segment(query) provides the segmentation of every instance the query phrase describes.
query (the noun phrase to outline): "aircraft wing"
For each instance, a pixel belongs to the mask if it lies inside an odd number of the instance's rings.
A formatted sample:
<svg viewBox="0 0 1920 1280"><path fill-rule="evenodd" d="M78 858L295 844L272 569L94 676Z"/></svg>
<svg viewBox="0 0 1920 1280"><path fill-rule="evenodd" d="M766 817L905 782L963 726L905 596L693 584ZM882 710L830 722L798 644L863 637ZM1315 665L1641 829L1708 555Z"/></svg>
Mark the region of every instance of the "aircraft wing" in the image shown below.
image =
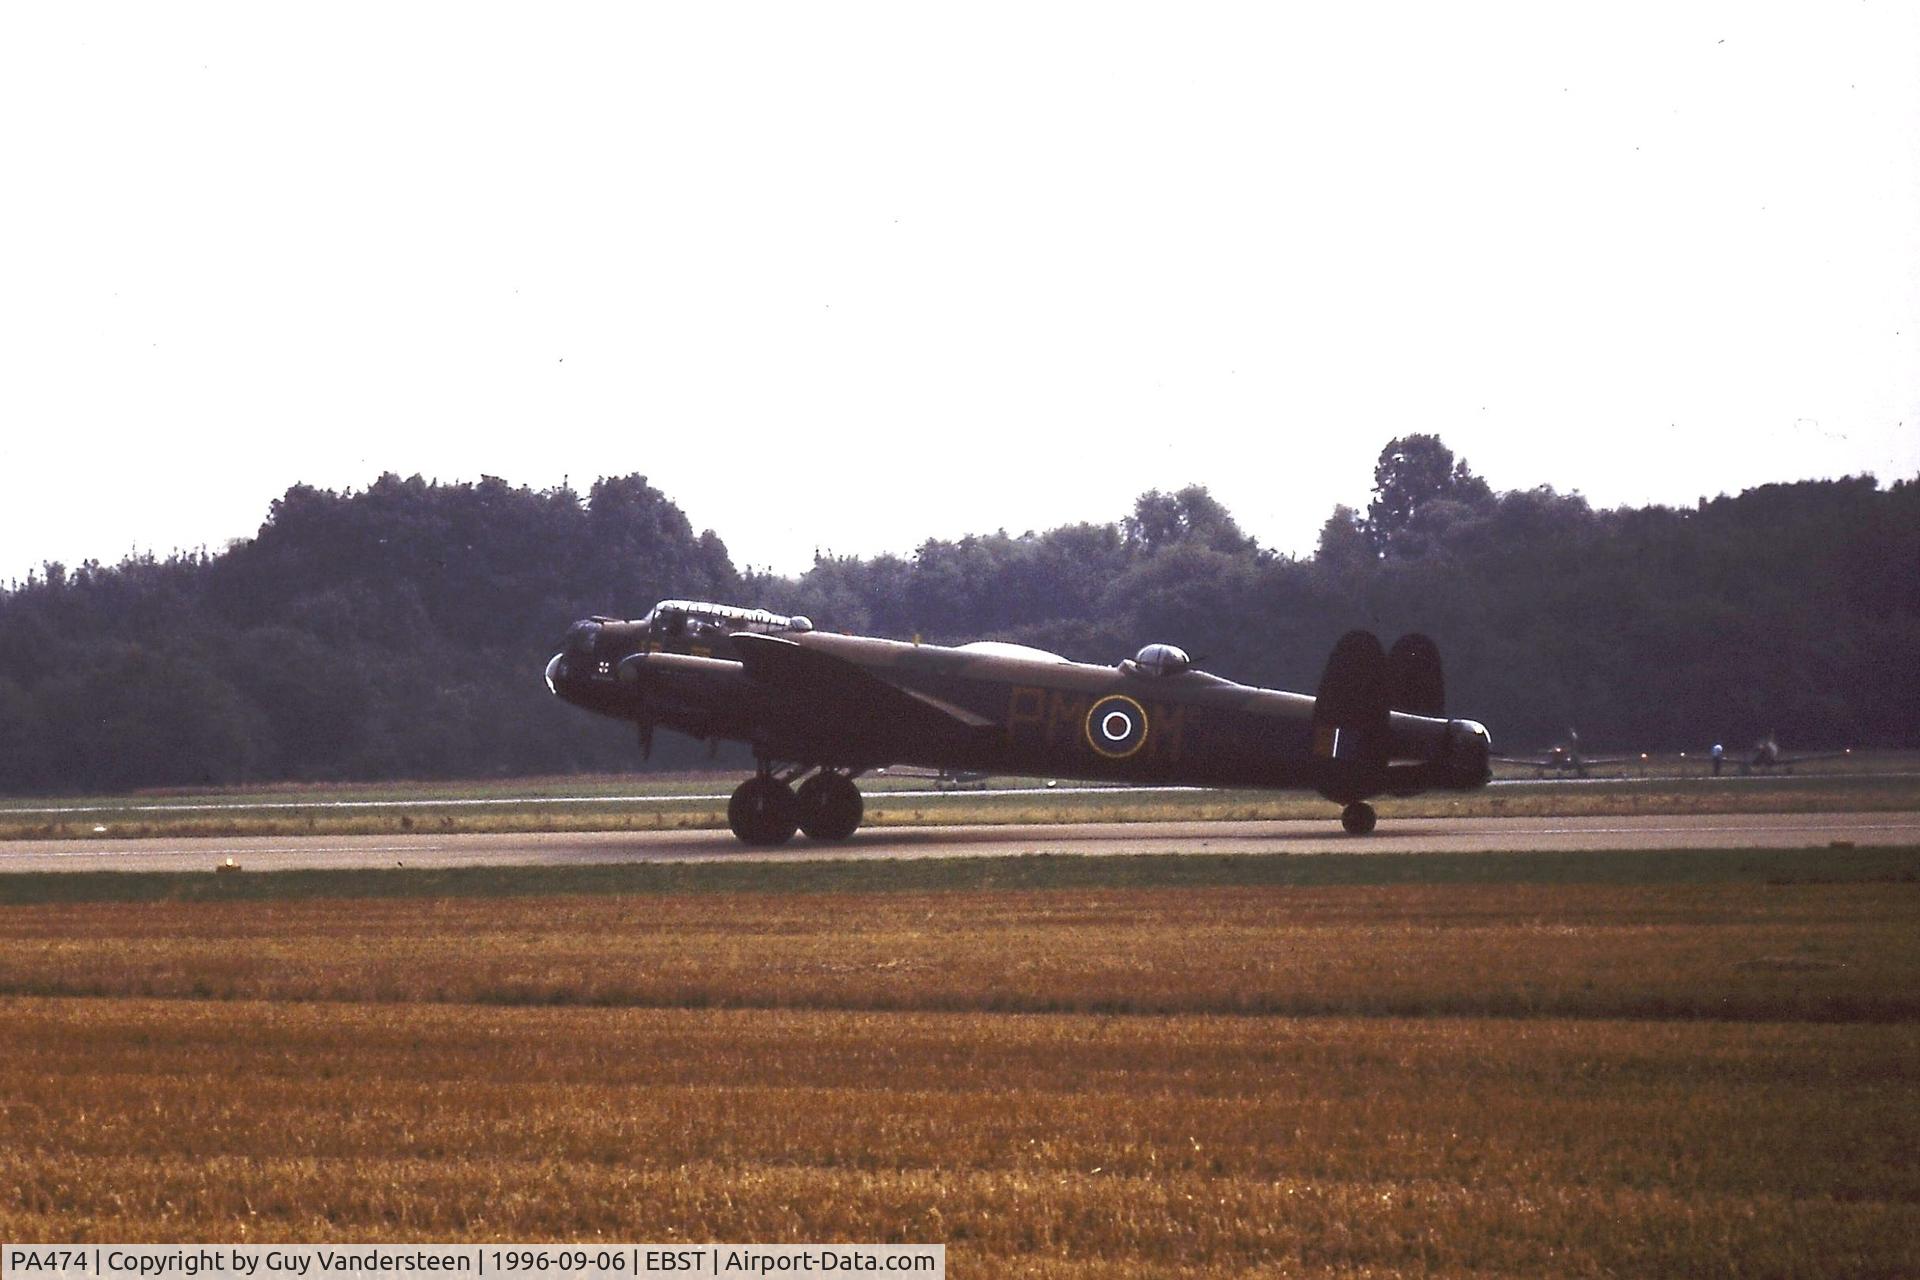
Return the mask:
<svg viewBox="0 0 1920 1280"><path fill-rule="evenodd" d="M1852 753L1849 749L1844 751L1802 755L1782 756L1773 763L1779 766L1787 766L1819 761L1850 758Z"/></svg>
<svg viewBox="0 0 1920 1280"><path fill-rule="evenodd" d="M1582 770L1598 766L1630 763L1636 757L1588 757L1581 755L1576 761L1563 758L1549 757L1490 757L1496 762L1529 767L1538 770Z"/></svg>
<svg viewBox="0 0 1920 1280"><path fill-rule="evenodd" d="M890 683L857 664L775 636L743 633L732 637L747 677L781 693L806 715L841 724L881 724L891 731L936 739L952 739L995 727L994 721L936 697Z"/></svg>

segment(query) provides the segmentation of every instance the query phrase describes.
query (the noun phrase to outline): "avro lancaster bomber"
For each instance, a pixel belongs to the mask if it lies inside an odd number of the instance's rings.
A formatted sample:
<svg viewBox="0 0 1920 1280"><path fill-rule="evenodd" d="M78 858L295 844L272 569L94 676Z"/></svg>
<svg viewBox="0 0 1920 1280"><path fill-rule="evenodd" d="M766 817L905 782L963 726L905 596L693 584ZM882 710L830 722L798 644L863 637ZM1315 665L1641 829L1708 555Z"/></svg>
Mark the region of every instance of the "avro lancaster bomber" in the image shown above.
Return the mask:
<svg viewBox="0 0 1920 1280"><path fill-rule="evenodd" d="M1370 632L1350 631L1335 647L1315 696L1243 685L1194 669L1183 649L1152 643L1115 667L1088 665L1020 644L978 642L951 647L819 632L806 617L670 599L635 621L596 616L573 624L545 672L551 691L577 707L637 723L643 752L659 725L699 738L749 743L759 767L730 797L729 823L740 840L757 845L781 845L798 830L825 842L849 839L862 822L861 774L893 765L1155 785L1309 789L1342 806L1342 826L1357 836L1375 828L1371 797L1481 788L1490 778L1489 733L1475 721L1445 718L1441 659L1431 639L1405 635L1387 652Z"/></svg>

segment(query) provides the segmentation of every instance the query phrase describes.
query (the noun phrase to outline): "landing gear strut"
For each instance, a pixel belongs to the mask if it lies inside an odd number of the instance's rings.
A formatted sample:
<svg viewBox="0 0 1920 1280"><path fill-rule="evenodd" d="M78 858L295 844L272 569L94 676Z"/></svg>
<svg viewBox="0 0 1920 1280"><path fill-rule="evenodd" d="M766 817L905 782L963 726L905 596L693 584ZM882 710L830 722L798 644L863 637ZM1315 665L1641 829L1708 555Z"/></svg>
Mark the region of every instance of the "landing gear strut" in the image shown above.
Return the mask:
<svg viewBox="0 0 1920 1280"><path fill-rule="evenodd" d="M1342 826L1347 833L1354 835L1366 835L1374 830L1378 818L1372 806L1364 802L1356 802L1348 805L1343 809L1341 817Z"/></svg>

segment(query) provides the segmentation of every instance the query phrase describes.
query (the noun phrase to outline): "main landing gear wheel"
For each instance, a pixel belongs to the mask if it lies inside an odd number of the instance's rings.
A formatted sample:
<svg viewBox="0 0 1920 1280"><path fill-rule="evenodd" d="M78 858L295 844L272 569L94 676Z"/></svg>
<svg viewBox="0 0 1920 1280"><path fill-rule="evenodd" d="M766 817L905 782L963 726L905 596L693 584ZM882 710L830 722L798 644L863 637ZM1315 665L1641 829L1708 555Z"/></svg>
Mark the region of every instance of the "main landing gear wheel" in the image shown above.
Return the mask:
<svg viewBox="0 0 1920 1280"><path fill-rule="evenodd" d="M739 839L750 845L777 846L790 840L798 826L800 806L792 788L786 783L767 775L759 775L742 783L733 794L728 805L729 826Z"/></svg>
<svg viewBox="0 0 1920 1280"><path fill-rule="evenodd" d="M1348 805L1343 809L1341 817L1342 825L1346 832L1353 835L1366 835L1374 830L1378 818L1372 806L1364 802L1357 802Z"/></svg>
<svg viewBox="0 0 1920 1280"><path fill-rule="evenodd" d="M850 778L838 773L822 772L806 780L798 789L797 798L800 828L812 839L824 841L843 841L851 837L860 825L864 810L862 796Z"/></svg>

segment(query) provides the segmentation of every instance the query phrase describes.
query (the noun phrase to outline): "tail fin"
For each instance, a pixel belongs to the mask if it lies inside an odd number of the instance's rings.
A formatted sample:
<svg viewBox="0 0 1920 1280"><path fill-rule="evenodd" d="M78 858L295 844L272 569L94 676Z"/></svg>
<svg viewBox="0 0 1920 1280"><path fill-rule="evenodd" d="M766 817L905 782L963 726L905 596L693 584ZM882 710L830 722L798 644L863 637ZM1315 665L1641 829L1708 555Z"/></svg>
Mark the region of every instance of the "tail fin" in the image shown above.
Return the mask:
<svg viewBox="0 0 1920 1280"><path fill-rule="evenodd" d="M1342 637L1333 650L1318 689L1313 716L1313 756L1327 761L1342 774L1384 769L1389 751L1389 662L1376 636L1366 630L1352 630Z"/></svg>
<svg viewBox="0 0 1920 1280"><path fill-rule="evenodd" d="M1434 640L1423 634L1410 633L1397 640L1386 658L1388 702L1392 710L1436 718L1444 718L1445 694L1440 655Z"/></svg>

